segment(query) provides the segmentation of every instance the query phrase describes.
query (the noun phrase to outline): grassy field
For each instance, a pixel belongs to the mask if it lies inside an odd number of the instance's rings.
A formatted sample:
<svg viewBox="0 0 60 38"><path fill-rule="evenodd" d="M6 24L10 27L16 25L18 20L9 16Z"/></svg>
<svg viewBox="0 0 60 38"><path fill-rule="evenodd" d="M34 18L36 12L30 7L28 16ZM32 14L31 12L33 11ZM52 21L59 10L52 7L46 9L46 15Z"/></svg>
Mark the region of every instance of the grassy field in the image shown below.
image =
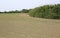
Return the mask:
<svg viewBox="0 0 60 38"><path fill-rule="evenodd" d="M26 14L22 13L21 14L17 13L18 14L0 14L0 38L60 38L60 20L46 19L39 18L35 18L31 17Z"/></svg>

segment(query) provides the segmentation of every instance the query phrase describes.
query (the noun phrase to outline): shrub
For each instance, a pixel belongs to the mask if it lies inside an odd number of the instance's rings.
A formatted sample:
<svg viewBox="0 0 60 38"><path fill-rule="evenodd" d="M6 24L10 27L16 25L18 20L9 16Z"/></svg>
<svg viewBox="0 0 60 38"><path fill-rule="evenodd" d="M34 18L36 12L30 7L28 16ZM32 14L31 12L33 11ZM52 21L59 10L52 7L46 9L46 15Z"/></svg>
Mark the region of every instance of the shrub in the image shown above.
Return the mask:
<svg viewBox="0 0 60 38"><path fill-rule="evenodd" d="M29 10L29 15L35 17L47 18L56 19L60 19L60 4L55 4L57 5L46 5L39 7L37 7L33 9L30 11Z"/></svg>

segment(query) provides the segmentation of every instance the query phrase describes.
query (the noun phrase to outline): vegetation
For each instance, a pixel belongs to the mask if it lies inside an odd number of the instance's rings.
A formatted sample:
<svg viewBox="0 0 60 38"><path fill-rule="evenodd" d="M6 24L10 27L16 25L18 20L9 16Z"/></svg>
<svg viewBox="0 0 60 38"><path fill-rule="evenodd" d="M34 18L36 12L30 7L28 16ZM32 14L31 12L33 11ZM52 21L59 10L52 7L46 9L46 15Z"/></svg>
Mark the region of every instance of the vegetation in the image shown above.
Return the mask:
<svg viewBox="0 0 60 38"><path fill-rule="evenodd" d="M22 13L28 13L30 11L26 9L22 9L21 12Z"/></svg>
<svg viewBox="0 0 60 38"><path fill-rule="evenodd" d="M56 19L60 19L60 4L57 4L53 5L46 5L34 8L35 9L23 9L19 11L18 10L12 11L10 11L6 12L8 11L0 12L1 13L29 13L29 15L34 17L45 18Z"/></svg>
<svg viewBox="0 0 60 38"><path fill-rule="evenodd" d="M46 19L37 18L33 18L29 16L26 15L28 14L22 13L18 14L20 13L15 13L9 14L5 13L7 14L0 14L0 38L60 38L60 20L56 20Z"/></svg>
<svg viewBox="0 0 60 38"><path fill-rule="evenodd" d="M19 11L17 10L13 11L9 11L7 12L8 11L0 12L1 13L27 13L30 12L28 11L32 9L30 9L23 9Z"/></svg>
<svg viewBox="0 0 60 38"><path fill-rule="evenodd" d="M60 4L56 4L58 5L46 5L39 7L36 8L30 11L29 10L29 15L35 17L47 18L56 19L60 19Z"/></svg>

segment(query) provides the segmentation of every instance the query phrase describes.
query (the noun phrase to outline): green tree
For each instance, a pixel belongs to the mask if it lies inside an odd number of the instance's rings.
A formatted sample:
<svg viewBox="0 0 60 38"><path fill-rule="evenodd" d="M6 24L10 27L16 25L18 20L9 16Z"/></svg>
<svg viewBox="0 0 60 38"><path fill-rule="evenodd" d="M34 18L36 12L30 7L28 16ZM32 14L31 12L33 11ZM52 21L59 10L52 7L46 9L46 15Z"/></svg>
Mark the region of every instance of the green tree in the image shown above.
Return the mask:
<svg viewBox="0 0 60 38"><path fill-rule="evenodd" d="M57 5L46 5L38 7L35 8L30 11L29 10L29 15L35 17L47 18L56 19L60 19L60 4L55 4Z"/></svg>
<svg viewBox="0 0 60 38"><path fill-rule="evenodd" d="M21 12L22 13L28 13L30 11L26 9L22 9Z"/></svg>

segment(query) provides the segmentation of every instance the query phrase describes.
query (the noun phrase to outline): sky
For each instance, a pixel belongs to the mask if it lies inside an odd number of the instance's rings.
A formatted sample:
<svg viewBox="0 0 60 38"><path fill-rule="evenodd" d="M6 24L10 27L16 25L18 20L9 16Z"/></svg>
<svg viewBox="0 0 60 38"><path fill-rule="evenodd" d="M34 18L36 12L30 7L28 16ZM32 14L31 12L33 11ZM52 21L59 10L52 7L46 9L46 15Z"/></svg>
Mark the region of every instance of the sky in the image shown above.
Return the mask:
<svg viewBox="0 0 60 38"><path fill-rule="evenodd" d="M0 11L8 11L15 10L28 9L34 8L40 6L50 4L60 4L60 0L0 0Z"/></svg>

